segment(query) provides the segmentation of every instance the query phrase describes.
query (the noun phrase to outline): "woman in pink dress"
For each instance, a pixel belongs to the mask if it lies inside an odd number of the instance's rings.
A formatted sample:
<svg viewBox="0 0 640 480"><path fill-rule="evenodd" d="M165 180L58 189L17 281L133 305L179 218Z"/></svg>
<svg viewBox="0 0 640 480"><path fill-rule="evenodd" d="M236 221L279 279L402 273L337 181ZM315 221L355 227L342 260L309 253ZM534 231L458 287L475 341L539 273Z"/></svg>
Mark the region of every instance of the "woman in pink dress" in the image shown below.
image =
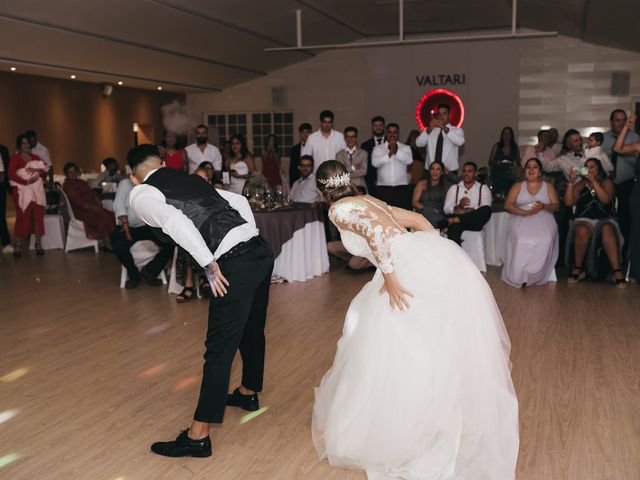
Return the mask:
<svg viewBox="0 0 640 480"><path fill-rule="evenodd" d="M283 184L281 175L280 174L280 159L277 152L278 150L277 139L275 135L272 134L267 137L267 143L262 153L262 173L271 188L275 190Z"/></svg>

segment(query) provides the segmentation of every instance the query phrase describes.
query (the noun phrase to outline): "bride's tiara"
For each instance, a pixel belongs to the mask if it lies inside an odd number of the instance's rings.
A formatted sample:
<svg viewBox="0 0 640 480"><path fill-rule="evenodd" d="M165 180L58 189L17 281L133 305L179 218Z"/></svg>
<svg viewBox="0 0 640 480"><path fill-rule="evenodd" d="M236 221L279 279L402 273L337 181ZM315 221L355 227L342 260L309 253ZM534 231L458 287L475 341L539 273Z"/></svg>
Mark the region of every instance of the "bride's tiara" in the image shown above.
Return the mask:
<svg viewBox="0 0 640 480"><path fill-rule="evenodd" d="M318 179L319 182L326 187L331 188L336 188L350 185L350 174L345 172L341 174L337 173L333 175L327 179Z"/></svg>

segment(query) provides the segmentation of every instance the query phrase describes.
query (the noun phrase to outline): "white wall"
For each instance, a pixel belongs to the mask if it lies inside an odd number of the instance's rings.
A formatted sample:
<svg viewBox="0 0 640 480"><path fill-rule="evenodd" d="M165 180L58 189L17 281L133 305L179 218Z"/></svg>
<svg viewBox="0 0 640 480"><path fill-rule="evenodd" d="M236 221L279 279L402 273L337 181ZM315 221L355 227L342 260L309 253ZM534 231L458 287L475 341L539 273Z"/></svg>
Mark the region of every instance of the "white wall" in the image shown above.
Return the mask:
<svg viewBox="0 0 640 480"><path fill-rule="evenodd" d="M571 127L584 128L597 120L605 124L610 110L618 106L630 107L630 98L608 98L608 72L613 69L632 70L632 90L640 97L640 54L595 46L564 37L546 39L476 42L326 51L311 59L273 72L266 76L228 89L220 93L187 95L188 104L194 113L215 112L246 112L285 109L293 111L295 127L305 120L317 126L319 112L326 108L335 111L337 128L353 125L359 128L361 141L369 137L369 119L378 113L400 124L402 140L416 126L415 107L420 98L431 87L420 87L414 77L427 74L460 73L466 74L466 85L448 87L461 97L466 107L465 130L467 141L463 157L483 165L487 163L492 144L496 141L503 126L510 125L523 136L520 144L526 144L542 124L550 124L562 130ZM271 87L284 86L287 93L287 106L275 108L271 102ZM588 75L574 72L587 62L590 57L594 63L593 71Z"/></svg>

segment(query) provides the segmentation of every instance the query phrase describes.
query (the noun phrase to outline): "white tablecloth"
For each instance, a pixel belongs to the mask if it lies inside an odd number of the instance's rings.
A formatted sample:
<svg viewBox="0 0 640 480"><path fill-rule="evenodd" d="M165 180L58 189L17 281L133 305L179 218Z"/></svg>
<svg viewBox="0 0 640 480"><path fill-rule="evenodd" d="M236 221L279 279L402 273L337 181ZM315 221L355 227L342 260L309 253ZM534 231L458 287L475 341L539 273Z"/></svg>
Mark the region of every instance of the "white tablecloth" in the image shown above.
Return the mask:
<svg viewBox="0 0 640 480"><path fill-rule="evenodd" d="M316 221L305 224L304 228L297 230L292 237L282 247L281 253L275 258L273 276L283 278L288 281L304 281L323 274L329 271L329 262L324 225L321 221Z"/></svg>
<svg viewBox="0 0 640 480"><path fill-rule="evenodd" d="M506 253L506 242L507 234L510 222L510 214L506 212L494 212L484 229L485 235L484 241L485 255L485 260L487 265L500 266L504 264Z"/></svg>
<svg viewBox="0 0 640 480"><path fill-rule="evenodd" d="M66 235L64 221L62 215L58 214L44 214L44 224L45 234L42 238L42 246L44 250L59 249L64 249ZM31 236L30 245L30 249L35 249L35 236Z"/></svg>

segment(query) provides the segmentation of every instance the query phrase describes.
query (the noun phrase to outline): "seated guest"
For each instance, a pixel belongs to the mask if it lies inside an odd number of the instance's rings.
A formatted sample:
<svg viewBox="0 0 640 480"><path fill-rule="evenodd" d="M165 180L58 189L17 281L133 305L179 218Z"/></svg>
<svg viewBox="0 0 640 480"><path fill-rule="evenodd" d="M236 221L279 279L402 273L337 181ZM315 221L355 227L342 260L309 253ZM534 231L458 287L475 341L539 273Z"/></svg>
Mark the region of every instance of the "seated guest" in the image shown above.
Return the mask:
<svg viewBox="0 0 640 480"><path fill-rule="evenodd" d="M290 154L289 177L289 187L291 187L294 181L299 178L299 169L298 169L301 156L307 140L311 132L312 128L310 124L305 122L299 125L298 132L299 130L299 142L291 148Z"/></svg>
<svg viewBox="0 0 640 480"><path fill-rule="evenodd" d="M177 134L169 131L164 131L164 141L159 147L159 151L166 167L169 168L180 171L187 171L188 169L187 157L185 151L179 141Z"/></svg>
<svg viewBox="0 0 640 480"><path fill-rule="evenodd" d="M549 282L554 270L559 251L558 230L553 213L559 210L559 201L557 193L551 184L542 180L542 164L538 158L530 158L525 165L525 181L515 183L510 190L504 204L504 209L515 217L510 222L507 238L506 258L502 273L502 280L515 287L539 285Z"/></svg>
<svg viewBox="0 0 640 480"><path fill-rule="evenodd" d="M410 147L399 142L399 126L395 123L389 123L386 128L387 143L382 143L374 147L372 154L372 164L377 170L377 176L376 191L377 197L392 206L408 209L410 202L410 193L408 185L409 181L407 167L412 164L413 160L412 152Z"/></svg>
<svg viewBox="0 0 640 480"><path fill-rule="evenodd" d="M336 159L344 164L350 174L351 182L354 186L366 188L365 177L367 173L368 157L367 152L357 147L357 142L358 130L354 127L350 126L344 129L344 136L346 148L341 150L336 153Z"/></svg>
<svg viewBox="0 0 640 480"><path fill-rule="evenodd" d="M437 228L446 229L448 238L460 245L462 241L461 236L464 230L475 231L481 231L490 218L492 198L490 189L476 180L476 176L478 168L474 162L466 162L462 169L462 181L448 189L444 206L444 211L448 218L438 223Z"/></svg>
<svg viewBox="0 0 640 480"><path fill-rule="evenodd" d="M35 246L37 255L43 255L44 251L41 244L41 238L44 234L44 215L46 202L43 182L49 168L38 156L32 153L27 135L18 135L16 142L17 151L9 160L8 175L13 191L13 199L16 212L15 227L15 242L13 255L17 258L21 256L21 239L25 239L28 246L30 235L35 234Z"/></svg>
<svg viewBox="0 0 640 480"><path fill-rule="evenodd" d="M516 167L519 167L521 162L520 157L519 148L515 140L513 129L509 126L506 126L502 129L499 141L493 145L489 160L490 175L493 192L498 194L505 195L509 191L515 180L516 174Z"/></svg>
<svg viewBox="0 0 640 480"><path fill-rule="evenodd" d="M64 165L64 173L66 178L63 185L63 190L69 199L70 205L76 218L84 223L86 234L88 239L104 240L108 248L110 248L110 238L111 234L115 229L115 218L114 213L103 208L96 192L90 188L87 182L78 178L79 174L79 169L76 164L71 162Z"/></svg>
<svg viewBox="0 0 640 480"><path fill-rule="evenodd" d="M588 159L586 163L587 172L584 176L572 168L569 172L569 181L564 198L567 207L575 207L575 220L571 221L565 258L567 266L572 265L568 283L576 283L588 276L593 279L604 278L608 272L604 272L601 266L603 258L597 258L601 246L608 260L615 286L624 289L627 285L621 267L622 236L615 216L614 205L615 186L607 176L599 159Z"/></svg>
<svg viewBox="0 0 640 480"><path fill-rule="evenodd" d="M96 180L99 186L102 182L107 182L116 183L120 182L123 178L119 171L119 164L115 158L110 157L103 160L102 164L106 169L98 175Z"/></svg>
<svg viewBox="0 0 640 480"><path fill-rule="evenodd" d="M444 204L447 188L444 165L441 162L433 161L429 167L428 171L429 177L418 182L414 190L412 200L412 204L415 210L421 213L432 225L436 225L440 222L447 219L444 213Z"/></svg>
<svg viewBox="0 0 640 480"><path fill-rule="evenodd" d="M243 135L233 135L230 140L230 152L229 157L224 164L230 175L229 191L242 195L244 187L246 182L251 176L255 170L255 164L253 156L248 149Z"/></svg>
<svg viewBox="0 0 640 480"><path fill-rule="evenodd" d="M303 155L300 160L299 168L300 176L293 184L290 193L291 201L299 203L306 203L314 205L318 205L322 202L322 198L317 190L316 185L315 174L313 173L314 167L314 159L309 155Z"/></svg>
<svg viewBox="0 0 640 480"><path fill-rule="evenodd" d="M173 252L173 244L161 242L158 237L133 211L130 207L129 199L130 193L134 186L133 182L129 179L123 179L118 186L114 202L114 208L117 222L120 227L111 234L112 247L114 253L122 265L127 269L128 279L125 284L125 288L132 289L137 287L142 277L149 285L156 286L162 285L162 281L157 278L160 273L171 257ZM152 240L161 250L139 272L134 262L130 249L135 243L142 240Z"/></svg>

